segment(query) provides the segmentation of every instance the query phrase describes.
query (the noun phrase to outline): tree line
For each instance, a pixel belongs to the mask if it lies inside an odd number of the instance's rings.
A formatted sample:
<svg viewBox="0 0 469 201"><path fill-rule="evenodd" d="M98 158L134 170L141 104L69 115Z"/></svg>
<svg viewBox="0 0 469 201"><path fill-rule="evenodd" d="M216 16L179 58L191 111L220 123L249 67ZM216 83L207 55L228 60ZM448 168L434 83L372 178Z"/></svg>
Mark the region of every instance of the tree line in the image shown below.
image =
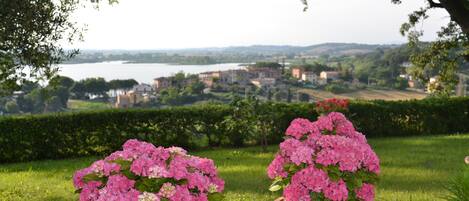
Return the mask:
<svg viewBox="0 0 469 201"><path fill-rule="evenodd" d="M99 100L105 101L109 98L107 94L110 90L130 90L133 86L139 84L135 79L122 80L111 80L108 82L103 78L87 78L82 80L76 81L71 78L64 76L54 76L46 86L42 86L36 82L28 81L24 82L20 90L9 96L0 97L0 112L9 114L26 113L40 113L64 111L68 108L67 105L69 99L79 99L86 100L93 97Z"/></svg>

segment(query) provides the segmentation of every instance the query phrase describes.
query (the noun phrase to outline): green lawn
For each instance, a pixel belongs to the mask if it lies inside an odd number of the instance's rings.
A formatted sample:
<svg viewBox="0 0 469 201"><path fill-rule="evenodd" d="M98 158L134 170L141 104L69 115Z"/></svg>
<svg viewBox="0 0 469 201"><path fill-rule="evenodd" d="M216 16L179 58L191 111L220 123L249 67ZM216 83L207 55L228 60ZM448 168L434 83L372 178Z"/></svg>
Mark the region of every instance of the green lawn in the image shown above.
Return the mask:
<svg viewBox="0 0 469 201"><path fill-rule="evenodd" d="M469 135L454 136L421 137L407 138L386 138L369 140L373 147L380 157L382 168L381 180L378 187L377 200L439 200L445 193L442 186L448 179L457 174L463 166L464 156L469 155ZM69 160L53 161L44 161L27 163L0 165L0 200L77 200L71 181L73 172L88 165L97 158L82 158ZM277 196L267 191L270 182L265 173L266 168L272 159L278 146L271 146L268 153L261 153L258 147L239 149L230 149L210 150L192 153L192 154L211 158L215 160L221 175L226 180L226 196L228 201L240 200L253 201L272 200Z"/></svg>

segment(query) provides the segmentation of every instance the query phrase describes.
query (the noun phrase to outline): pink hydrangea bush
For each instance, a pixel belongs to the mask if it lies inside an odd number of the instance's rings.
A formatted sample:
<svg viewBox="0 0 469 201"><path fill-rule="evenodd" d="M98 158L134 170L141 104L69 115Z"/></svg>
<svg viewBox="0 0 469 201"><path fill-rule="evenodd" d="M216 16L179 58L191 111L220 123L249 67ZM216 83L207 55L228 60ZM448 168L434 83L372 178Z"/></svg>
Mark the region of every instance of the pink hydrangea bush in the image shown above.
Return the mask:
<svg viewBox="0 0 469 201"><path fill-rule="evenodd" d="M300 201L321 200L344 201L349 200L370 201L374 200L374 186L377 181L380 172L379 159L367 142L364 135L356 131L352 123L341 113L333 112L321 117L314 123L306 119L294 119L286 132L286 140L280 144L280 150L269 166L267 172L269 177L274 180L270 190L275 191L283 190L283 198L287 201Z"/></svg>
<svg viewBox="0 0 469 201"><path fill-rule="evenodd" d="M152 144L135 140L128 140L123 146L123 150L115 152L110 155L103 160L96 161L91 166L76 172L73 177L73 182L75 187L80 194L80 201L211 201L223 199L222 192L224 189L224 181L218 177L216 168L212 160L188 155L184 149L176 147L165 148L161 147L156 147Z"/></svg>

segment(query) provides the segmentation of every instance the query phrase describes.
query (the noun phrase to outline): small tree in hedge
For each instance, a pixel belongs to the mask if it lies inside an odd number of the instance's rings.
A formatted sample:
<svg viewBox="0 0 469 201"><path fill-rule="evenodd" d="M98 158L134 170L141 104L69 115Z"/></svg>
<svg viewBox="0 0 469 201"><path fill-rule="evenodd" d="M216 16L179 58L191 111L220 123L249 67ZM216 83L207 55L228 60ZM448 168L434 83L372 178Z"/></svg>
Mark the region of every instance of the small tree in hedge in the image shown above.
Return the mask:
<svg viewBox="0 0 469 201"><path fill-rule="evenodd" d="M232 114L225 117L223 123L225 127L226 132L225 133L228 140L230 144L236 147L240 147L244 145L245 141L248 137L252 135L252 131L250 121L250 119L246 118L248 112L245 108L247 107L247 102L242 99L238 96L233 96L233 100L230 105L233 109Z"/></svg>
<svg viewBox="0 0 469 201"><path fill-rule="evenodd" d="M17 103L14 101L10 101L6 102L6 103L4 107L6 112L12 114L18 113L19 112L19 108Z"/></svg>
<svg viewBox="0 0 469 201"><path fill-rule="evenodd" d="M278 91L274 93L273 96L275 101L279 102L283 100L284 99L286 99L287 94L285 92L281 91Z"/></svg>
<svg viewBox="0 0 469 201"><path fill-rule="evenodd" d="M266 98L269 102L270 101L272 100L273 92L272 94L272 89L269 88L266 92Z"/></svg>
<svg viewBox="0 0 469 201"><path fill-rule="evenodd" d="M240 143L246 139L250 137L258 143L262 145L263 151L266 151L269 143L268 136L272 134L275 127L275 122L274 121L279 113L271 108L274 103L270 102L262 102L254 96L250 96L245 99L238 99L233 101L232 105L234 108L234 112L233 116L226 118L232 127L231 131L236 131L230 135L233 136L229 139L234 141L231 142L236 142Z"/></svg>
<svg viewBox="0 0 469 201"><path fill-rule="evenodd" d="M290 88L288 88L287 91L287 102L290 103L291 103L292 99L293 96Z"/></svg>

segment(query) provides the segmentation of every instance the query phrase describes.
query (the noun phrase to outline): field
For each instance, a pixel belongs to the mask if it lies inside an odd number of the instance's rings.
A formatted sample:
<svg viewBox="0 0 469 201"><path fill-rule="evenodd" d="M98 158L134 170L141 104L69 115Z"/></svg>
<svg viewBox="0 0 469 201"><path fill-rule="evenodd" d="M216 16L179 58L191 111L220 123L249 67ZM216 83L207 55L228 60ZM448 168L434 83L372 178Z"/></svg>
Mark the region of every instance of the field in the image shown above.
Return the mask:
<svg viewBox="0 0 469 201"><path fill-rule="evenodd" d="M111 104L110 103L98 102L89 101L77 100L69 100L68 104L68 108L73 111L93 110L106 109L112 108Z"/></svg>
<svg viewBox="0 0 469 201"><path fill-rule="evenodd" d="M297 91L309 94L312 98L321 100L323 99L336 98L353 99L374 100L378 99L383 100L402 100L417 99L421 99L426 98L427 94L419 92L410 91L390 90L384 90L368 89L360 90L352 92L340 94L335 94L323 90L307 89L301 89Z"/></svg>
<svg viewBox="0 0 469 201"><path fill-rule="evenodd" d="M469 135L460 135L458 136L416 137L406 138L389 138L373 139L368 140L381 159L382 173L376 200L397 201L405 200L420 201L440 200L445 194L443 186L449 179L459 173L463 165L465 155L469 155ZM85 158L56 161L44 161L25 163L0 165L0 200L27 200L31 201L48 200L77 200L71 181L73 172L88 165L97 158ZM239 149L220 149L200 151L192 154L211 158L215 160L221 175L226 181L226 201L270 201L278 196L267 191L270 182L266 175L265 171L278 147L272 145L267 153L262 153L259 147L254 147Z"/></svg>

